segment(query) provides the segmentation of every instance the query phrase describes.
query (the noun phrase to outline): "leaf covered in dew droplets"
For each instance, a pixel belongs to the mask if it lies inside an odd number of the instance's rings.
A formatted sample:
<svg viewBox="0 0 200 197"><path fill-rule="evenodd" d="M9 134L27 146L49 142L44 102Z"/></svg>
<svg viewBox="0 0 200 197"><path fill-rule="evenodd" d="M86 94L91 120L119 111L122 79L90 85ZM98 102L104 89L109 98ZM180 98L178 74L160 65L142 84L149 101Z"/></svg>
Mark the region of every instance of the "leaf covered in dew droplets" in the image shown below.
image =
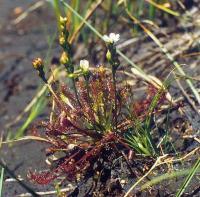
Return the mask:
<svg viewBox="0 0 200 197"><path fill-rule="evenodd" d="M63 106L57 105L55 111L56 115L53 121L43 125L46 135L50 142L50 147L47 148L48 155L53 155L58 151L64 151L66 155L53 162L54 166L53 170L41 174L31 173L30 179L40 184L46 184L58 177L64 174L68 180L76 179L76 174L80 172L83 176L89 169L94 168L94 164L101 156L102 153L108 162L111 155L107 155L105 150L113 150L112 142L119 143L124 149L123 140L123 136L127 129L133 127L130 117L123 108L131 104L130 93L131 93L131 89L127 87L117 87L116 93L117 97L117 127L122 134L116 132L113 126L115 123L113 118L115 113L112 108L115 103L115 90L112 81L112 77L105 72L104 68L100 67L94 71L87 84L83 80L79 80L76 85L80 103L76 101L74 94L66 85L62 85L61 89L62 93L69 101L70 105L63 100L62 99ZM139 102L134 103L134 113L139 116L144 114L146 111L157 91L154 87L149 87L146 99ZM161 98L161 100L164 99L164 92Z"/></svg>

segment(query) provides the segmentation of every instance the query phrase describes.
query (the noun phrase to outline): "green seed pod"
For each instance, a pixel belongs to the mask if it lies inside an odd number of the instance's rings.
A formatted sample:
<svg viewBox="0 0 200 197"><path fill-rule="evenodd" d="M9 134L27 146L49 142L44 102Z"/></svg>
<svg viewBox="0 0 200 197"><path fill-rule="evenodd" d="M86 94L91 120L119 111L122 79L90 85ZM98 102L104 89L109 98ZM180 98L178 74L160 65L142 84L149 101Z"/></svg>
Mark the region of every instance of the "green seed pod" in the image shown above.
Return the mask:
<svg viewBox="0 0 200 197"><path fill-rule="evenodd" d="M108 61L110 61L112 57L111 52L108 50L106 54L106 57Z"/></svg>

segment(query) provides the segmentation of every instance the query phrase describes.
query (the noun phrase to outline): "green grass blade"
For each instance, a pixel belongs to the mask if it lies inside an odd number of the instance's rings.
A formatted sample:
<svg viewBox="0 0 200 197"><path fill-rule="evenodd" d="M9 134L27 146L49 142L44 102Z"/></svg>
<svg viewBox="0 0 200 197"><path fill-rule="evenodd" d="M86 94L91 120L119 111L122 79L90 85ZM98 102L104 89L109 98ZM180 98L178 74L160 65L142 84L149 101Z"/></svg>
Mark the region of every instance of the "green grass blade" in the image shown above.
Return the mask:
<svg viewBox="0 0 200 197"><path fill-rule="evenodd" d="M87 27L89 27L90 30L94 32L97 36L103 40L103 36L88 22L78 13L67 3L62 0L61 1L65 7L66 7L74 14L82 21L85 23ZM138 66L133 62L119 50L117 48L117 53L129 64L138 70L138 72L139 72L143 74L141 75L144 79L148 81L150 80L148 76L149 75L146 75L144 71Z"/></svg>
<svg viewBox="0 0 200 197"><path fill-rule="evenodd" d="M73 15L73 22L72 20L73 28L73 32L75 32L75 31L79 25L80 24L78 16L77 18L76 15ZM73 0L72 3L74 8L78 13L80 6L80 0Z"/></svg>
<svg viewBox="0 0 200 197"><path fill-rule="evenodd" d="M181 186L176 195L176 197L180 197L182 195L186 188L189 184L195 174L199 168L200 166L200 158L199 158L193 167L190 171L190 172Z"/></svg>
<svg viewBox="0 0 200 197"><path fill-rule="evenodd" d="M3 186L4 172L5 171L3 167L1 169L0 184L0 197L4 197L2 196Z"/></svg>
<svg viewBox="0 0 200 197"><path fill-rule="evenodd" d="M141 186L141 191L153 186L162 182L163 181L167 180L171 180L171 179L179 177L188 175L191 171L191 169L185 169L183 170L175 171L168 173L167 173L160 175L145 183ZM199 170L198 168L196 172L200 172L200 168Z"/></svg>
<svg viewBox="0 0 200 197"><path fill-rule="evenodd" d="M137 0L135 4L137 5L132 4L134 5L131 6L136 8L135 9L134 11L137 18L140 19L143 14L144 10L145 10L144 7L144 0ZM139 32L139 27L136 23L135 25L134 23L133 32L136 33L136 36Z"/></svg>
<svg viewBox="0 0 200 197"><path fill-rule="evenodd" d="M150 20L154 20L155 16L155 12L156 12L155 8L153 4L150 4L149 7L149 18Z"/></svg>
<svg viewBox="0 0 200 197"><path fill-rule="evenodd" d="M160 4L159 5L156 1L148 0L144 0L150 4L149 13L150 19L153 19L155 15L155 8L159 9L171 15L176 16L180 16L180 15L179 13L168 8Z"/></svg>
<svg viewBox="0 0 200 197"><path fill-rule="evenodd" d="M102 39L103 39L103 36L91 25L89 24L91 23L89 23L75 10L67 3L62 0L61 1L65 7L66 7L75 15L89 27L96 35Z"/></svg>
<svg viewBox="0 0 200 197"><path fill-rule="evenodd" d="M59 20L61 13L61 11L59 5L59 0L55 0L51 1L52 6L54 10L56 16L58 29L60 29Z"/></svg>
<svg viewBox="0 0 200 197"><path fill-rule="evenodd" d="M17 132L15 136L16 139L22 136L27 128L34 119L42 112L45 107L47 102L45 97L43 94L43 97L42 95L34 105L32 108L32 109L28 117L21 127L17 130Z"/></svg>

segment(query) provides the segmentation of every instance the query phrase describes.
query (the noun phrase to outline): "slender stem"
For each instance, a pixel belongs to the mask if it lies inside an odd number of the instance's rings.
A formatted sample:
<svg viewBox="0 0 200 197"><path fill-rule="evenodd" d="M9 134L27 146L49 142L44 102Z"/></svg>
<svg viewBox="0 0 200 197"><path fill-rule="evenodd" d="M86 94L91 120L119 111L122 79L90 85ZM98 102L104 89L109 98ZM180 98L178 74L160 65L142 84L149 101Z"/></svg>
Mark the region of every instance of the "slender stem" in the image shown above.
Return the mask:
<svg viewBox="0 0 200 197"><path fill-rule="evenodd" d="M112 15L113 7L114 3L113 0L109 1L111 2L108 2L109 5L107 6L109 6L107 14L107 19L105 23L105 30L104 28L105 32L109 32L110 23Z"/></svg>
<svg viewBox="0 0 200 197"><path fill-rule="evenodd" d="M176 197L181 197L187 186L188 186L192 179L195 174L199 168L200 166L200 158L199 158L194 165L193 168L191 168L190 172L183 183L182 184L180 188L176 194Z"/></svg>
<svg viewBox="0 0 200 197"><path fill-rule="evenodd" d="M117 131L117 95L116 80L116 71L112 65L112 74L113 80L114 90L115 96L114 94L115 99L114 97L115 100L114 109L114 114L115 128Z"/></svg>
<svg viewBox="0 0 200 197"><path fill-rule="evenodd" d="M2 166L1 170L0 181L0 197L2 197L2 195L3 191L2 193L3 187L3 183L5 170Z"/></svg>
<svg viewBox="0 0 200 197"><path fill-rule="evenodd" d="M81 107L81 104L79 99L78 92L76 87L75 80L76 79L72 78L72 84L75 94L76 99L80 107Z"/></svg>
<svg viewBox="0 0 200 197"><path fill-rule="evenodd" d="M89 84L87 79L85 80L86 84L87 95L89 102L89 104L92 111L92 104L91 106L92 102L92 101L89 94Z"/></svg>

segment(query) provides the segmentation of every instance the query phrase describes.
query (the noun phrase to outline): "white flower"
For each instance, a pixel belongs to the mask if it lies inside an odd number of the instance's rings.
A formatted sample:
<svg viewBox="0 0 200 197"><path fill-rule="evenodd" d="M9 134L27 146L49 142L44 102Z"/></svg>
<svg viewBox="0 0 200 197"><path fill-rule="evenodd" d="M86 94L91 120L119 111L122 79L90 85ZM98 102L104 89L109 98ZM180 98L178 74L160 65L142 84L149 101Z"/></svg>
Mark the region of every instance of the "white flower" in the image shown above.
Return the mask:
<svg viewBox="0 0 200 197"><path fill-rule="evenodd" d="M87 60L80 60L80 68L85 72L87 72L89 69L89 61Z"/></svg>
<svg viewBox="0 0 200 197"><path fill-rule="evenodd" d="M103 38L105 42L110 43L116 43L118 40L119 42L120 36L119 34L111 33L110 33L108 37L108 35L104 35Z"/></svg>

